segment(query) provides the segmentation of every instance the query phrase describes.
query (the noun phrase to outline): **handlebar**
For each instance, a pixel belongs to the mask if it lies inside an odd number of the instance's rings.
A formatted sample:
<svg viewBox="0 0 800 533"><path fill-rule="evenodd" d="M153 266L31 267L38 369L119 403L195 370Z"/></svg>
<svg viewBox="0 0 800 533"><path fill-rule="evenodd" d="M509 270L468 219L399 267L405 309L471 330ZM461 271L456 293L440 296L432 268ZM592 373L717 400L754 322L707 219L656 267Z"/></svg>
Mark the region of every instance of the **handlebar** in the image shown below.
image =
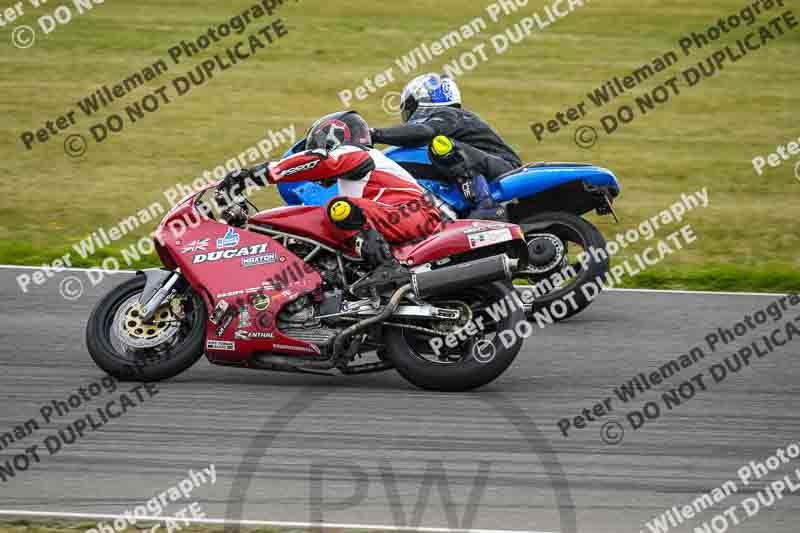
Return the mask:
<svg viewBox="0 0 800 533"><path fill-rule="evenodd" d="M270 184L265 175L269 171L268 162L249 169L240 169L230 173L215 187L215 203L222 210L220 217L232 226L241 226L247 222L250 206L255 207L243 194L248 188L249 182L264 187Z"/></svg>

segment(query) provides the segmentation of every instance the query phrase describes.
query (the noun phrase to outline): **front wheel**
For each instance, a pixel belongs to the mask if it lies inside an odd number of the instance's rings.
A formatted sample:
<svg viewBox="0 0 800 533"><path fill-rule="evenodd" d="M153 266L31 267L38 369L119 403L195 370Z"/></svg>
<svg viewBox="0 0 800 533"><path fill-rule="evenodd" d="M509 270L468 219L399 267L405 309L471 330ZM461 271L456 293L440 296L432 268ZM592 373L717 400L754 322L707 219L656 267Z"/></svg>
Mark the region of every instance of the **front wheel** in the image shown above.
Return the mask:
<svg viewBox="0 0 800 533"><path fill-rule="evenodd" d="M606 255L606 242L601 232L591 223L582 217L566 212L550 212L532 216L518 223L525 232L528 247L530 263L526 271L520 272L517 280L528 284L533 297L532 312L540 312L550 317L556 322L572 317L589 307L603 286L597 280L605 277L609 270L609 261Z"/></svg>
<svg viewBox="0 0 800 533"><path fill-rule="evenodd" d="M524 310L517 305L518 300L512 297L513 286L509 283L495 282L483 286L470 288L457 294L438 296L427 301L436 307L460 311L458 320L442 320L434 324L427 322L397 324L397 320L390 320L395 324L385 326L386 356L400 374L411 383L423 389L452 392L470 390L487 384L499 377L511 364L522 347L524 339L532 334L532 328L525 318Z"/></svg>
<svg viewBox="0 0 800 533"><path fill-rule="evenodd" d="M147 323L141 321L139 298L145 287L145 276L138 276L115 288L97 304L88 321L86 332L87 347L92 358L101 369L119 380L133 380L146 382L165 380L181 373L194 364L204 354L205 327L207 320L206 307L199 296L185 283L157 310L153 319Z"/></svg>

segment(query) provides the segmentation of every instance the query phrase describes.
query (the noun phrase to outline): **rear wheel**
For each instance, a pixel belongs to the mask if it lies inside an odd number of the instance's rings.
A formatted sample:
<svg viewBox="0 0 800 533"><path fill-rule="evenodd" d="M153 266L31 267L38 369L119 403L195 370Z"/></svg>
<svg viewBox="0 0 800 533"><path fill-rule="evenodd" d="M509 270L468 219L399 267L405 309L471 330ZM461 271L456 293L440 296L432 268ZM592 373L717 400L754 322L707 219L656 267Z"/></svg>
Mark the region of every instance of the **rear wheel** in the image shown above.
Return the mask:
<svg viewBox="0 0 800 533"><path fill-rule="evenodd" d="M183 372L195 363L203 355L207 314L205 305L188 285L168 299L156 312L154 317L148 324L141 320L139 298L145 287L145 276L138 276L115 288L100 301L92 312L87 325L86 338L89 353L97 365L107 373L120 380L155 381L167 379Z"/></svg>
<svg viewBox="0 0 800 533"><path fill-rule="evenodd" d="M609 269L609 260L600 254L591 252L600 250L605 252L606 242L599 230L585 218L566 212L550 212L533 216L519 223L525 232L529 250L530 264L526 270L518 273L517 281L533 286L533 301L532 310L546 312L556 321L565 320L583 311L592 303L602 287L596 280L605 276ZM577 260L583 255L584 261Z"/></svg>
<svg viewBox="0 0 800 533"><path fill-rule="evenodd" d="M454 295L446 295L429 299L428 303L446 309L460 310L461 318L451 321L407 323L409 327L385 326L386 356L404 378L420 388L441 391L465 391L486 385L501 375L511 364L521 348L524 340L532 332L523 312L511 297L513 289L509 283L496 282L479 287L474 287Z"/></svg>

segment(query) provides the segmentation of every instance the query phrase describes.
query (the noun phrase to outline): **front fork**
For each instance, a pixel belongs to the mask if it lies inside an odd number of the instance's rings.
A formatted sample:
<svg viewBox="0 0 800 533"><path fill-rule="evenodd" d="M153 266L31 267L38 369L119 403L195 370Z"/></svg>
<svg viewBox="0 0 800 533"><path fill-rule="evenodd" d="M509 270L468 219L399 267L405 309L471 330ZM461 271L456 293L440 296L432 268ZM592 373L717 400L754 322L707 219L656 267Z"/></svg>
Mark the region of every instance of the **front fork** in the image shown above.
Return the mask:
<svg viewBox="0 0 800 533"><path fill-rule="evenodd" d="M147 269L139 272L146 277L146 284L139 301L141 307L140 314L141 312L142 321L146 323L150 321L172 291L175 285L180 279L180 272L174 272L161 269Z"/></svg>

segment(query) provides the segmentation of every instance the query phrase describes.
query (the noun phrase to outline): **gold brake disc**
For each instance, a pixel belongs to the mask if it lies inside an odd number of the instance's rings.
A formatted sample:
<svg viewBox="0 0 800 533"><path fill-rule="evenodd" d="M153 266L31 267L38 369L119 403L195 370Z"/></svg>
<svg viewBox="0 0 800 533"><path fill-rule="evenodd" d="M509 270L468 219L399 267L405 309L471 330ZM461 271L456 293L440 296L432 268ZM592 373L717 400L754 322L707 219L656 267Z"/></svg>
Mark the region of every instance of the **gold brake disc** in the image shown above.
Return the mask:
<svg viewBox="0 0 800 533"><path fill-rule="evenodd" d="M114 320L116 335L121 342L130 347L136 349L152 348L168 342L178 331L180 323L184 317L179 316L178 310L170 301L159 307L150 322L146 323L142 320L141 305L138 300L140 295L134 295L122 304L115 314Z"/></svg>
<svg viewBox="0 0 800 533"><path fill-rule="evenodd" d="M141 318L141 304L137 304L129 309L125 318L125 329L131 337L142 339L152 339L167 329L168 325L174 320L170 306L166 305L161 306L156 312L151 323L145 324Z"/></svg>

